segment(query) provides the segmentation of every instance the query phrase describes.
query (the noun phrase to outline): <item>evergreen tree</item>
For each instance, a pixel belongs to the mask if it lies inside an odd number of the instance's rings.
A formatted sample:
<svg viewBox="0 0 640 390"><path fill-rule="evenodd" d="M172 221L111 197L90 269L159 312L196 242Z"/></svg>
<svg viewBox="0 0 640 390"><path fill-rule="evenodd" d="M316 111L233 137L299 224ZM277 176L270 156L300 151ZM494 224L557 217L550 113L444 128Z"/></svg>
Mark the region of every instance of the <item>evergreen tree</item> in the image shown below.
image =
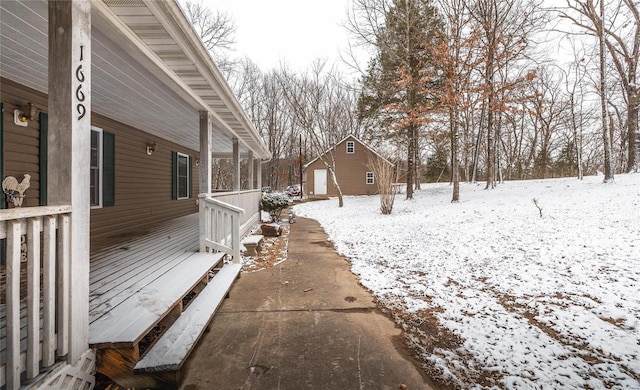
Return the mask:
<svg viewBox="0 0 640 390"><path fill-rule="evenodd" d="M371 62L367 73L362 81L363 90L359 103L360 117L370 130L392 139L406 148L407 170L407 199L412 199L415 178L418 141L422 125L428 121L428 114L437 102L433 94L426 92L433 90L438 81L438 64L434 61L432 52L442 38L443 22L431 0L392 0L385 4L383 17L384 22L377 31L376 38L377 54Z"/></svg>

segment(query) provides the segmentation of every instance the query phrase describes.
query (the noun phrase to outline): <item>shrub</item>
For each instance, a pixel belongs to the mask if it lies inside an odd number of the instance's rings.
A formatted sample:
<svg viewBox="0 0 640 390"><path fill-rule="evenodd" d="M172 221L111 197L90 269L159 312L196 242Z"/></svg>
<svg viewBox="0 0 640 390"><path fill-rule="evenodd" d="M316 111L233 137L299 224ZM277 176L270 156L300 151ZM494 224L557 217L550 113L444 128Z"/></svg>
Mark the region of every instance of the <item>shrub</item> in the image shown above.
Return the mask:
<svg viewBox="0 0 640 390"><path fill-rule="evenodd" d="M260 208L265 211L269 213L273 222L279 221L282 212L289 204L289 200L287 196L283 194L277 193L265 193L262 197L260 203Z"/></svg>
<svg viewBox="0 0 640 390"><path fill-rule="evenodd" d="M393 186L394 178L394 167L385 160L377 156L369 155L369 159L367 167L373 171L380 197L380 209L382 213L386 215L391 214L395 198L395 190Z"/></svg>

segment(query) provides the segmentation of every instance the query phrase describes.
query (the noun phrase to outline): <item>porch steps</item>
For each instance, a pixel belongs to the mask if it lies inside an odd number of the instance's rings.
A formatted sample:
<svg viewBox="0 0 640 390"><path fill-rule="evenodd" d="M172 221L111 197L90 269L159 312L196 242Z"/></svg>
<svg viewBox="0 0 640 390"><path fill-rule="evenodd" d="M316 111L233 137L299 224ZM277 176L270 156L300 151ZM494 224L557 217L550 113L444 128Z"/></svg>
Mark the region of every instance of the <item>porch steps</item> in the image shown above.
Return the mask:
<svg viewBox="0 0 640 390"><path fill-rule="evenodd" d="M90 323L89 344L95 348L129 348L134 347L166 316L174 310L180 312L183 298L200 284L208 282L208 272L222 260L224 253L199 253L193 252L183 254L184 259L167 273L163 274L152 282L140 287L136 293L112 308L108 313Z"/></svg>
<svg viewBox="0 0 640 390"><path fill-rule="evenodd" d="M149 351L142 360L137 363L134 369L134 373L149 373L179 370L201 336L236 279L239 275L241 270L241 264L233 264L225 265L213 278L169 329L156 343Z"/></svg>

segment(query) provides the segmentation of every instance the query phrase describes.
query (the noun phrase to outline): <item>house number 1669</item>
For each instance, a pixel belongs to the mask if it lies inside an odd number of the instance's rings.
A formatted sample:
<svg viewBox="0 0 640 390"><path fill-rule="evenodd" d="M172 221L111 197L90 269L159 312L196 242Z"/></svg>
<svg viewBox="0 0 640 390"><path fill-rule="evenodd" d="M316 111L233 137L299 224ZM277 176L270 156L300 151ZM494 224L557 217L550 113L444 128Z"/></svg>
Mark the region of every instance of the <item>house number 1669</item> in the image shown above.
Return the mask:
<svg viewBox="0 0 640 390"><path fill-rule="evenodd" d="M82 62L78 66L76 70L76 78L79 83L75 93L76 94L76 98L79 103L77 104L78 120L80 120L85 116L86 112L86 106L81 102L84 102L85 98L84 92L82 91L83 85L84 80L85 82L85 76L83 70L82 71L83 65L82 63L83 59L83 50L84 46L80 45L80 62Z"/></svg>

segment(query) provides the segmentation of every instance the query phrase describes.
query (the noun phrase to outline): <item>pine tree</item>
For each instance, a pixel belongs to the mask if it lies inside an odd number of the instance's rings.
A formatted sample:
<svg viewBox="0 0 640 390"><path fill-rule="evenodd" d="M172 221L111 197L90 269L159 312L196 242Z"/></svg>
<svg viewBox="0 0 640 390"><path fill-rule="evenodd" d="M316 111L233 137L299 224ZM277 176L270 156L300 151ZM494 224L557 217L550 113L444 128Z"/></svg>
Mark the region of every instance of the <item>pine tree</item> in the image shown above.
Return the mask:
<svg viewBox="0 0 640 390"><path fill-rule="evenodd" d="M439 82L432 75L437 74L437 65L433 60L432 50L438 45L443 25L440 15L430 0L393 0L385 3L383 18L385 23L378 27L376 35L377 56L371 61L367 75L362 79L363 90L359 103L360 115L364 123L396 140L406 148L407 170L406 180L407 190L406 195L407 199L412 199L416 172L416 159L421 127L428 121L428 113L432 110L435 103L434 96L424 92L433 88L428 85ZM362 0L358 3L364 8L373 9L372 4Z"/></svg>

